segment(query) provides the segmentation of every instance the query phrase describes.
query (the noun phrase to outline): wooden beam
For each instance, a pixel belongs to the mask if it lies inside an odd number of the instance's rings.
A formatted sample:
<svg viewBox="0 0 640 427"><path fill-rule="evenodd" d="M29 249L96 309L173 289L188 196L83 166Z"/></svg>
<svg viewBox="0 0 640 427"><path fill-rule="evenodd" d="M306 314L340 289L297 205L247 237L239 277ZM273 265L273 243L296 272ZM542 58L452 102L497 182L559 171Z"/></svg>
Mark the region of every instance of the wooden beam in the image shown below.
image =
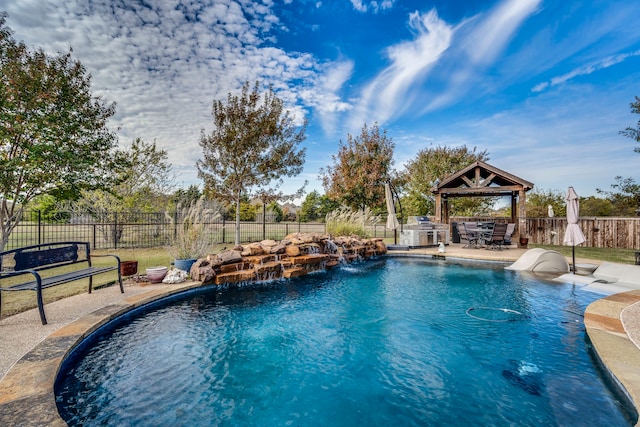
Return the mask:
<svg viewBox="0 0 640 427"><path fill-rule="evenodd" d="M435 196L435 221L438 222L442 222L442 197L441 193L436 193Z"/></svg>
<svg viewBox="0 0 640 427"><path fill-rule="evenodd" d="M461 179L467 184L469 188L473 188L478 186L472 181L472 180L465 176L461 176Z"/></svg>
<svg viewBox="0 0 640 427"><path fill-rule="evenodd" d="M474 188L461 187L442 189L440 191L441 194L449 194L455 197L461 195L508 195L515 191L519 191L523 188L518 185L513 185L509 186L489 187L472 187Z"/></svg>
<svg viewBox="0 0 640 427"><path fill-rule="evenodd" d="M496 174L494 173L492 173L480 183L480 186L485 187L489 186L493 180L496 176Z"/></svg>

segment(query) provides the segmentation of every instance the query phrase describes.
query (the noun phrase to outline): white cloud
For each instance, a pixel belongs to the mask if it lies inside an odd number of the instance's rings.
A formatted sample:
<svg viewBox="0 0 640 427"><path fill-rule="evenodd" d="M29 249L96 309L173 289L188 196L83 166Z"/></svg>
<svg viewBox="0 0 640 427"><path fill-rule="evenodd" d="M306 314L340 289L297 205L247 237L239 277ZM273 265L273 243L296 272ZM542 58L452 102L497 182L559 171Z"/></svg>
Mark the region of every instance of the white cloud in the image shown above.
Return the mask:
<svg viewBox="0 0 640 427"><path fill-rule="evenodd" d="M488 12L468 19L454 26L440 19L435 9L427 13L413 12L409 18L409 27L415 34L415 39L389 47L386 51L391 64L382 71L363 89L360 100L350 121L350 128L361 126L362 122L374 120L383 123L416 108L418 101L420 114L449 105L476 88L477 80L482 77L481 71L493 63L504 50L526 18L535 12L542 0L506 0Z"/></svg>
<svg viewBox="0 0 640 427"><path fill-rule="evenodd" d="M353 7L356 11L364 13L370 11L373 13L378 13L379 11L389 9L393 7L395 0L371 1L366 3L361 0L350 0Z"/></svg>
<svg viewBox="0 0 640 427"><path fill-rule="evenodd" d="M317 114L325 134L334 133L337 123L340 113L352 110L352 104L342 101L338 94L347 80L352 76L354 65L352 61L344 60L338 62L326 64L323 68L323 72L318 75L315 80L314 85L307 88L300 89L298 92L305 105L313 108Z"/></svg>
<svg viewBox="0 0 640 427"><path fill-rule="evenodd" d="M442 89L432 95L429 101L425 102L423 112L431 111L449 105L466 96L468 92L473 90L477 91L479 80L485 78L483 70L494 64L499 56L503 53L521 25L530 15L536 12L541 0L506 0L487 13L476 16L461 23L456 27L456 36L446 59L447 65L444 72ZM449 64L455 64L454 68L450 68Z"/></svg>
<svg viewBox="0 0 640 427"><path fill-rule="evenodd" d="M504 49L524 20L537 10L541 0L508 0L503 2L486 16L481 18L476 26L468 33L468 37L463 42L469 60L474 64L486 65L494 62L496 58Z"/></svg>
<svg viewBox="0 0 640 427"><path fill-rule="evenodd" d="M214 0L178 2L122 2L71 0L65 2L33 0L7 3L0 0L0 10L6 8L9 14L7 25L13 29L17 38L34 47L40 46L52 53L66 51L72 45L74 57L80 60L92 75L94 93L118 104L111 125L119 128L121 144L128 145L137 136L149 141L155 139L160 147L168 150L171 161L186 183L196 182L195 160L202 155L198 143L201 129L211 127L211 107L213 100L226 98L227 93L237 91L245 81L262 81L273 86L300 123L307 113L300 101L319 107L328 126L331 121L330 115L351 108L336 95L345 80L349 78L353 65L347 61L334 67L320 63L310 54L286 51L273 46L271 29L282 25L274 13L272 0Z"/></svg>
<svg viewBox="0 0 640 427"><path fill-rule="evenodd" d="M540 92L554 86L562 84L576 77L588 75L597 71L613 66L622 62L631 57L640 56L640 49L632 52L628 53L611 56L603 59L603 60L580 67L562 75L554 77L549 81L542 82L536 85L532 88L532 92Z"/></svg>
<svg viewBox="0 0 640 427"><path fill-rule="evenodd" d="M388 48L387 55L391 64L380 73L376 77L363 91L356 115L351 119L351 128L360 127L365 120L383 122L402 112L411 105L412 98L411 87L423 77L449 47L453 34L453 29L439 18L435 9L423 15L416 11L409 16L409 26L416 34L414 40L401 43Z"/></svg>

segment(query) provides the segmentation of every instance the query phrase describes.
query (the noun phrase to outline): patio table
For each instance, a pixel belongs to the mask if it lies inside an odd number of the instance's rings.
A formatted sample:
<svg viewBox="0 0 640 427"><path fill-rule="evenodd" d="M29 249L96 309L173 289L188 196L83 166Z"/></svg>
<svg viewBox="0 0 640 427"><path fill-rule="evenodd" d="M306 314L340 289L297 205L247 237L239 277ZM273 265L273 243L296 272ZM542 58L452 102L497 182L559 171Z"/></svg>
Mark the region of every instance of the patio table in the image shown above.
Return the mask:
<svg viewBox="0 0 640 427"><path fill-rule="evenodd" d="M487 241L491 239L493 231L495 224L494 222L486 222L482 223L478 223L477 234L478 232L478 243L481 248L487 245Z"/></svg>

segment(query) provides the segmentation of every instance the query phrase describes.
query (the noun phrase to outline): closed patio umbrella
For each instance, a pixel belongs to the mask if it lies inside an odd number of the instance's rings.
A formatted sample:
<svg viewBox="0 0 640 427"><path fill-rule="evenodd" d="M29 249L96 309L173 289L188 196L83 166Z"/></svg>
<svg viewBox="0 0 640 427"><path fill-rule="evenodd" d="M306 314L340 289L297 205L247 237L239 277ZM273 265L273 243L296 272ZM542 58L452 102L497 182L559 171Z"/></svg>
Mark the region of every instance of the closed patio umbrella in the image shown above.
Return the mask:
<svg viewBox="0 0 640 427"><path fill-rule="evenodd" d="M394 243L397 243L396 233L395 231L399 226L395 211L395 207L392 193L391 188L388 182L385 185L385 196L387 209L388 213L386 225L386 228L394 230Z"/></svg>
<svg viewBox="0 0 640 427"><path fill-rule="evenodd" d="M575 246L587 241L581 229L578 224L579 218L579 198L573 187L569 187L566 198L567 226L564 237L563 242L566 245L572 245L572 267L573 273L574 275L576 270L575 263Z"/></svg>

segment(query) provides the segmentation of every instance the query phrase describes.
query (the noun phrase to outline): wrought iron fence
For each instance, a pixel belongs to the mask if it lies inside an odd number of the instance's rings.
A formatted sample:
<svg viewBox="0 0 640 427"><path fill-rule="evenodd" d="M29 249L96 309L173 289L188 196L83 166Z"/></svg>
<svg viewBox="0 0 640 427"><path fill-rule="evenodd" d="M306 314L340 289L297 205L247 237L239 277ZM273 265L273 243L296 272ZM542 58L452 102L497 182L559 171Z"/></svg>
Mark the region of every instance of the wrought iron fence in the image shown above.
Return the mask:
<svg viewBox="0 0 640 427"><path fill-rule="evenodd" d="M6 250L36 244L69 241L86 241L91 243L91 247L95 249L142 248L170 246L176 233L175 224L181 224L178 212L169 213L173 221L163 212L148 213L114 212L98 216L94 215L65 212L59 212L54 216L46 215L39 211L25 211L19 224L11 234ZM242 243L258 241L266 239L281 240L287 235L295 232L312 233L326 233L326 224L318 222L266 222L242 221L240 225L240 239ZM211 244L235 244L235 221L229 221L218 215L213 214L203 222L204 231L209 237ZM387 230L384 223L368 227L369 234L374 237L393 238L393 230Z"/></svg>
<svg viewBox="0 0 640 427"><path fill-rule="evenodd" d="M172 221L165 212L147 213L110 213L98 216L85 214L58 213L54 218L48 217L44 219L41 211L25 211L22 219L9 238L7 249L35 244L63 241L88 241L94 249L105 249L159 247L170 245L176 233L175 224L182 223L177 212L170 213L174 220ZM288 234L295 232L325 232L325 224L321 223L279 222L241 222L240 227L241 242L246 242L267 239L281 239ZM211 244L233 244L235 239L235 222L228 221L218 215L211 215L210 219L205 218L203 225L204 231L209 237Z"/></svg>
<svg viewBox="0 0 640 427"><path fill-rule="evenodd" d="M94 249L106 249L160 247L171 245L176 232L174 224L180 224L177 211L172 213L172 222L164 212L148 213L108 213L99 218L86 214L58 213L55 217L45 216L41 211L26 211L20 223L10 236L6 250L35 244L65 241L88 241ZM640 218L581 218L581 226L587 238L585 246L640 249ZM287 235L295 232L326 233L326 224L317 222L261 222L245 221L240 223L240 239L242 243L257 241L266 239L281 240ZM566 218L527 218L527 233L530 243L547 244L561 244ZM235 244L235 221L230 221L218 216L212 215L210 219L205 221L204 228L212 244ZM367 227L370 236L393 239L395 233L382 223ZM452 223L468 220L477 220L477 218L451 217Z"/></svg>

